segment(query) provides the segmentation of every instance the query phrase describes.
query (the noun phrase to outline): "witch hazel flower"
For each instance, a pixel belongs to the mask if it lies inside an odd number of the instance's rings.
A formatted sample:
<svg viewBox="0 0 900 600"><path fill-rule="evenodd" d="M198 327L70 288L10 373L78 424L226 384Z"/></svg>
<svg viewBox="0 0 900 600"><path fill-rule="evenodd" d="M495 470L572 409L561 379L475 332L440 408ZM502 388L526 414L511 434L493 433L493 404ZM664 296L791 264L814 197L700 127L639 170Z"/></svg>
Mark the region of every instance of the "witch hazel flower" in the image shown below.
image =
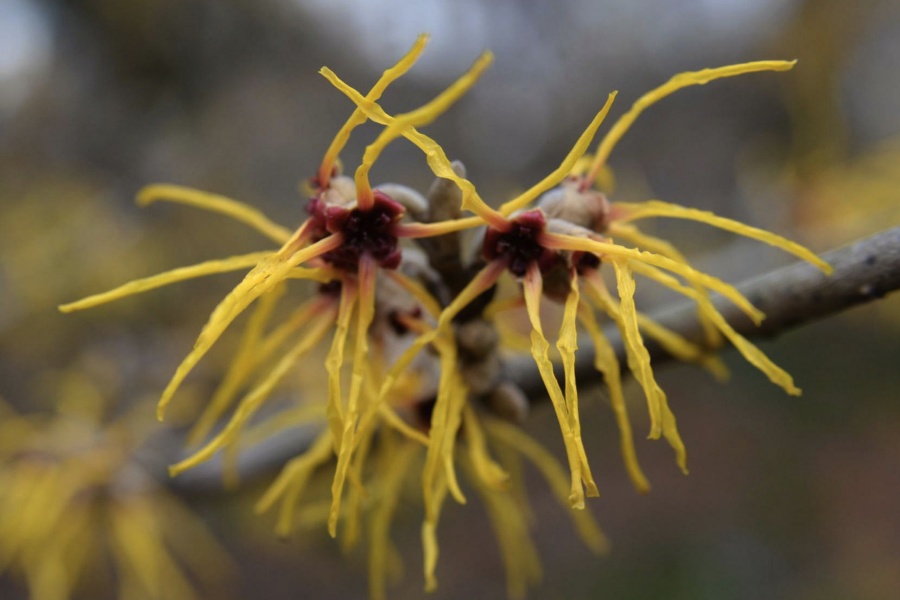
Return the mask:
<svg viewBox="0 0 900 600"><path fill-rule="evenodd" d="M362 110L356 110L332 142L314 179L315 194L307 206L309 217L293 232L273 223L257 210L230 199L176 186L150 186L139 193L138 202L143 205L159 200L174 201L221 213L253 227L282 246L278 250L211 261L125 284L117 289L59 307L64 313L87 308L167 284L214 273L253 268L214 310L191 351L178 368L161 396L157 411L160 419L184 379L237 317L254 302L269 295L286 279L306 279L323 283L322 292L298 309L291 321L305 327L305 332L278 358L266 377L244 396L225 428L191 457L170 468L173 475L207 460L231 441L268 396L279 380L333 328L333 341L325 364L329 377L328 400L328 422L338 463L334 486L334 505L328 529L335 535L342 491L354 449L361 408L360 398L367 379L368 332L374 316L376 273L395 270L403 258L399 239L436 236L459 228L457 223L403 223L406 207L370 185L368 173L383 150L407 127L427 125L459 99L475 83L494 58L486 51L460 79L429 103L397 118L399 126L388 128L367 149L353 180L338 173L338 156L353 129L367 120ZM378 99L385 88L413 65L428 41L423 34L403 59L384 73L366 97L371 101ZM352 374L346 399L341 388L341 373L351 328L353 332ZM227 409L225 400L210 405L201 434ZM393 277L401 281L405 277L396 271Z"/></svg>
<svg viewBox="0 0 900 600"><path fill-rule="evenodd" d="M711 346L716 346L723 335L755 366L790 394L800 394L791 377L727 323L708 297L714 291L731 300L757 324L765 317L735 287L715 277L692 268L672 244L640 232L632 222L651 217L670 217L699 221L778 247L830 273L832 268L806 248L775 234L705 212L658 201L610 204L602 194L590 189L616 144L646 108L679 89L725 77L760 71L790 70L795 62L763 61L681 74L640 98L613 126L601 142L585 173L584 155L615 97L613 93L558 168L525 192L494 210L480 197L472 183L454 173L439 144L410 127L403 135L424 151L435 174L456 182L462 192L462 208L477 214L459 222L466 227L487 226L481 254L486 266L441 314L437 329L450 327L455 316L477 298L491 289L505 272L522 282L522 296L532 327L532 353L554 407L564 439L572 478L570 500L573 507L584 507L584 495L597 495L581 438L574 364L578 321L593 340L596 353L595 365L604 374L621 433L624 461L636 488L644 493L650 487L638 464L621 389L618 361L596 320L596 312L606 315L619 330L625 343L628 366L645 393L651 422L650 439L665 437L675 451L678 465L686 472L686 452L665 394L655 380L642 336L652 337L676 357L702 364L719 376L725 376L724 366L701 349L638 312L634 303L636 273L695 300ZM557 344L565 372L564 387L556 380L540 318L541 296L566 304ZM400 125L375 102L367 99L331 74L325 75L372 120L390 127ZM438 332L425 333L391 369L395 377L419 350L433 341ZM611 265L615 273L618 298L613 298L599 272L603 263ZM382 393L386 394L392 381L390 372ZM518 306L518 302L504 302L504 307Z"/></svg>

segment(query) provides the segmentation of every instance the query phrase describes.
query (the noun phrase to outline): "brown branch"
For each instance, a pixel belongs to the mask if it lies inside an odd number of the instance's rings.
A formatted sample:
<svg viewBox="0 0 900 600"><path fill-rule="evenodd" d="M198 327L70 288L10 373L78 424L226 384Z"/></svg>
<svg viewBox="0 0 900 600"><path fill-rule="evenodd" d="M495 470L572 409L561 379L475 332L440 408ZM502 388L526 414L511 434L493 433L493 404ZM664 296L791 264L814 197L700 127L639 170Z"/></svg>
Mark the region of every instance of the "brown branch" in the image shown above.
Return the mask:
<svg viewBox="0 0 900 600"><path fill-rule="evenodd" d="M721 297L714 301L722 314L737 331L748 338L773 337L799 326L874 300L900 288L900 226L828 253L824 257L834 268L834 273L828 277L808 263L797 263L771 272L738 286L751 302L767 315L761 327L755 326L741 311ZM249 450L242 458L241 473L246 481L277 469L286 460L304 450L315 431L304 429L274 438ZM705 338L692 301L652 316L657 321L695 343L705 345ZM221 489L221 459L218 458L172 480L173 487L183 492L193 494ZM531 358L524 356L506 363L506 375L521 387L529 398L545 399L544 386ZM580 382L597 381L599 376L592 365L593 355L592 346L584 339L577 357L577 375ZM658 346L647 341L647 346L655 366L672 358ZM624 365L624 351L618 331L613 328L605 331ZM170 439L167 447L181 447Z"/></svg>

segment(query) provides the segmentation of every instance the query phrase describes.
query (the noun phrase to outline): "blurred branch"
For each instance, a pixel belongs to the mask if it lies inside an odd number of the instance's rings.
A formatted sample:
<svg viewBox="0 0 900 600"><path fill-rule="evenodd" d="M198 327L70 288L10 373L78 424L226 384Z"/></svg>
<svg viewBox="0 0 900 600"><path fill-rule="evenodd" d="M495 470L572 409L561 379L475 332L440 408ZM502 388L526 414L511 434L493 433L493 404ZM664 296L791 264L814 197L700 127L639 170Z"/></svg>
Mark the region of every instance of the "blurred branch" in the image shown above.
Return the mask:
<svg viewBox="0 0 900 600"><path fill-rule="evenodd" d="M835 269L833 275L827 276L808 263L799 262L763 275L738 286L751 302L766 314L763 324L757 328L736 306L719 297L715 303L726 319L739 333L749 338L773 337L799 326L874 300L900 288L900 226L828 253L823 256ZM248 450L242 458L240 471L244 480L251 480L277 469L286 460L302 451L317 432L304 428L287 436L280 436ZM696 304L686 302L651 316L657 321L698 345L706 345L702 328L696 317ZM216 459L171 481L174 488L185 493L210 492L221 488L221 458ZM524 356L506 363L507 377L518 384L529 398L545 399L544 386L531 357ZM577 365L579 382L599 381L599 375L593 367L593 348L586 340L581 342ZM622 364L626 363L620 336L616 328L606 328L605 333L615 348ZM647 339L647 347L656 366L672 358ZM170 443L168 448L181 448L180 444Z"/></svg>

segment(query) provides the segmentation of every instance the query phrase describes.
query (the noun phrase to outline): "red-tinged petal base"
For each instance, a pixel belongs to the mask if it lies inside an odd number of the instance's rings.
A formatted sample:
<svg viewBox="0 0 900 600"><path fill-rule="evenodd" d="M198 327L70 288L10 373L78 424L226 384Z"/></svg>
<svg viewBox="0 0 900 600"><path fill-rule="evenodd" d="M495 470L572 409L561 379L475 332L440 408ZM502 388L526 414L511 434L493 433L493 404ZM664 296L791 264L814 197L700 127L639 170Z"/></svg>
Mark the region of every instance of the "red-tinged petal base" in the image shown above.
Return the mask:
<svg viewBox="0 0 900 600"><path fill-rule="evenodd" d="M486 231L482 250L484 259L490 261L500 258L506 258L510 272L517 277L524 277L530 263L537 262L542 273L559 264L561 259L558 252L543 247L538 241L539 234L545 230L547 222L543 212L539 210L531 210L523 213L510 221L511 227L506 233L490 226Z"/></svg>
<svg viewBox="0 0 900 600"><path fill-rule="evenodd" d="M368 252L380 267L387 269L395 269L401 262L401 253L395 228L406 212L404 207L382 192L374 190L374 203L371 209L350 208L328 203L317 197L311 200L307 209L310 213L313 224L324 232L333 233L343 232L345 240L340 247L323 255L322 259L333 267L356 272L361 254Z"/></svg>

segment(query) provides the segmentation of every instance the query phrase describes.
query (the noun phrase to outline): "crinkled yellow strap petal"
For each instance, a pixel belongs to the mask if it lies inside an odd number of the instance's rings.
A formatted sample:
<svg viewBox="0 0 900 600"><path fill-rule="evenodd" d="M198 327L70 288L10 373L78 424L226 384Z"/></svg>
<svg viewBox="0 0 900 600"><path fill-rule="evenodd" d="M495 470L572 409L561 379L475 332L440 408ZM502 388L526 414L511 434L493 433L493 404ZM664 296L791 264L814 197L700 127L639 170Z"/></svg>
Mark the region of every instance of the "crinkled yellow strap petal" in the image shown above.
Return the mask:
<svg viewBox="0 0 900 600"><path fill-rule="evenodd" d="M425 446L429 445L429 437L420 431L414 428L403 420L390 405L385 403L378 406L378 411L382 419L386 424L395 429L404 436Z"/></svg>
<svg viewBox="0 0 900 600"><path fill-rule="evenodd" d="M454 317L479 296L493 286L506 267L505 261L494 261L483 268L441 313L436 328L419 336L413 343L394 363L386 374L379 393L378 402L382 402L393 387L401 373L406 370L419 351L437 338L439 332L446 332Z"/></svg>
<svg viewBox="0 0 900 600"><path fill-rule="evenodd" d="M542 278L536 263L532 263L529 267L523 283L523 289L527 311L532 327L531 337L532 343L531 351L555 411L563 437L571 473L570 503L573 508L584 509L584 490L581 482L587 478L582 475L581 451L570 425L564 396L554 373L552 364L548 355L549 344L543 334L540 319L540 302L542 294ZM596 487L587 493L596 495Z"/></svg>
<svg viewBox="0 0 900 600"><path fill-rule="evenodd" d="M344 426L344 417L342 405L341 380L341 370L344 361L345 345L353 312L358 298L356 281L351 278L345 278L342 285L340 302L335 333L332 340L332 344L325 363L328 380L328 397L326 413L335 446L335 453L339 453Z"/></svg>
<svg viewBox="0 0 900 600"><path fill-rule="evenodd" d="M360 413L359 400L363 386L368 348L368 331L374 317L375 305L375 285L376 267L374 259L369 254L363 254L359 262L358 278L359 284L359 305L351 381L346 413L343 423L343 430L338 447L338 461L332 486L332 509L329 516L328 529L331 536L335 537L344 483L348 473L355 443L356 430Z"/></svg>
<svg viewBox="0 0 900 600"><path fill-rule="evenodd" d="M433 297L421 283L395 270L386 270L385 274L392 279L408 292L419 302L429 315L435 318L439 316L441 309L439 302Z"/></svg>
<svg viewBox="0 0 900 600"><path fill-rule="evenodd" d="M709 300L701 297L692 289L685 287L674 277L650 266L634 264L633 267L635 271L669 288L693 299L699 304L715 325L741 353L749 362L765 373L770 380L791 395L801 395L801 390L794 385L792 377L786 372L775 364L753 344L734 330Z"/></svg>
<svg viewBox="0 0 900 600"><path fill-rule="evenodd" d="M624 223L650 217L667 217L691 220L705 223L774 246L794 255L814 265L827 274L832 274L833 268L810 250L794 242L776 234L726 218L718 216L711 212L685 207L656 200L639 203L613 203L613 209L616 214L616 220Z"/></svg>
<svg viewBox="0 0 900 600"><path fill-rule="evenodd" d="M563 507L569 509L568 497L569 491L568 479L563 468L552 454L518 427L495 418L489 418L485 420L484 426L489 435L519 452L536 466ZM572 518L578 532L584 543L594 552L601 553L608 549L609 543L589 511L576 511L566 510Z"/></svg>
<svg viewBox="0 0 900 600"><path fill-rule="evenodd" d="M410 442L402 442L390 460L385 462L386 467L379 477L382 484L381 496L372 516L370 528L369 566L369 592L371 600L383 600L385 596L389 558L392 554L389 537L390 525L398 503L403 482L408 473L410 464L417 450L417 446Z"/></svg>
<svg viewBox="0 0 900 600"><path fill-rule="evenodd" d="M431 512L426 513L421 530L424 560L425 592L434 592L437 588L437 581L435 574L439 553L439 549L436 531L441 509L446 498L448 490L447 482L444 475L440 472L435 483Z"/></svg>
<svg viewBox="0 0 900 600"><path fill-rule="evenodd" d="M276 501L286 493L290 485L298 480L307 481L317 467L325 462L333 455L331 435L329 430L325 429L306 452L290 460L282 469L278 476L255 505L254 509L257 514L265 513L273 506Z"/></svg>
<svg viewBox="0 0 900 600"><path fill-rule="evenodd" d="M661 402L650 362L649 354L644 345L637 321L634 300L635 285L630 270L619 261L612 261L616 275L616 280L620 302L617 323L621 323L623 330L623 341L629 350L629 356L634 358L635 375L644 391L647 397L649 411L651 419L651 426L650 439L658 439L662 432Z"/></svg>
<svg viewBox="0 0 900 600"><path fill-rule="evenodd" d="M616 238L624 239L646 250L663 256L686 265L690 266L689 261L675 246L666 240L643 233L636 226L620 223L613 221L609 226L609 234ZM722 345L722 337L709 318L698 306L698 318L703 328L707 343L712 349ZM690 283L701 296L708 298L709 294L708 290L698 283Z"/></svg>
<svg viewBox="0 0 900 600"><path fill-rule="evenodd" d="M512 598L524 598L529 585L536 584L541 580L542 572L539 558L528 529L527 516L522 510L508 491L496 491L480 483L472 472L473 468L468 460L461 460L463 465L473 481L474 486L480 495L485 506L493 529L498 541L501 556L506 571L508 595Z"/></svg>
<svg viewBox="0 0 900 600"><path fill-rule="evenodd" d="M704 368L720 381L726 381L729 376L729 371L721 359L707 352L701 347L689 341L679 334L658 323L644 313L638 312L637 317L639 328L649 338L660 344L664 350L677 359L685 362L694 363Z"/></svg>
<svg viewBox="0 0 900 600"><path fill-rule="evenodd" d="M169 403L183 380L238 315L255 300L285 278L290 271L304 262L338 247L343 241L343 235L335 234L303 249L294 251L287 246L278 252L263 259L257 265L231 293L216 307L200 334L193 349L178 367L173 377L163 392L157 408L157 416L161 420Z"/></svg>
<svg viewBox="0 0 900 600"><path fill-rule="evenodd" d="M140 293L174 283L209 275L234 271L255 266L263 260L272 255L271 251L266 252L258 252L222 259L216 259L193 265L175 269L149 277L132 281L109 291L93 295L78 301L59 306L60 311L66 313L89 308L117 300L121 298Z"/></svg>
<svg viewBox="0 0 900 600"><path fill-rule="evenodd" d="M418 109L396 116L373 143L367 147L360 165L357 170L355 177L358 199L360 207L370 206L372 191L367 174L384 149L394 140L402 136L408 129L429 124L466 93L477 81L493 60L493 55L489 52L485 52L476 60L471 69L435 98Z"/></svg>
<svg viewBox="0 0 900 600"><path fill-rule="evenodd" d="M156 201L167 201L184 204L222 214L252 227L279 244L284 244L292 235L291 231L273 222L259 210L243 203L223 196L182 186L166 184L157 184L144 187L138 194L137 203L141 206L146 206Z"/></svg>
<svg viewBox="0 0 900 600"><path fill-rule="evenodd" d="M475 473L484 484L495 489L505 489L509 475L490 455L482 427L479 418L471 404L466 403L463 410L463 419L465 430L466 444Z"/></svg>
<svg viewBox="0 0 900 600"><path fill-rule="evenodd" d="M544 233L539 236L539 242L547 248L589 252L600 255L630 259L662 268L677 274L691 282L702 285L727 297L758 325L763 321L764 314L753 306L735 287L713 276L694 269L689 266L650 252L627 248L619 245L580 237L550 233Z"/></svg>
<svg viewBox="0 0 900 600"><path fill-rule="evenodd" d="M644 370L647 375L647 384L653 386L653 392L658 409L659 429L675 452L677 465L687 474L686 455L686 449L677 430L675 418L668 405L666 396L654 378L650 364L649 354L644 346L637 322L637 314L634 302L635 283L631 269L627 261L614 261L613 265L616 273L617 285L620 297L620 313L627 345L631 349L632 355L640 370ZM658 438L659 431L651 431L651 438L655 432Z"/></svg>
<svg viewBox="0 0 900 600"><path fill-rule="evenodd" d="M697 71L680 73L661 86L645 94L635 102L629 110L619 118L599 144L587 179L591 182L607 160L614 147L644 110L676 91L689 86L702 85L714 80L758 71L785 71L791 69L797 61L759 61Z"/></svg>
<svg viewBox="0 0 900 600"><path fill-rule="evenodd" d="M605 104L579 138L574 146L557 169L548 175L538 183L517 197L503 204L500 209L501 214L506 217L518 210L522 209L546 191L554 187L567 177L575 166L577 162L587 150L597 130L607 115L618 92L614 92L609 95Z"/></svg>
<svg viewBox="0 0 900 600"><path fill-rule="evenodd" d="M564 368L565 378L565 394L568 422L577 446L581 463L582 477L589 496L600 496L590 470L582 439L575 371L575 353L577 349L577 309L580 299L577 273L573 268L570 272L570 290L565 303L564 312L556 346L560 354Z"/></svg>
<svg viewBox="0 0 900 600"><path fill-rule="evenodd" d="M252 389L241 401L236 411L223 430L201 449L190 457L170 467L169 472L174 476L211 458L217 450L232 442L235 436L258 409L278 383L305 353L310 351L324 336L334 321L334 310L320 319L314 320L310 329L300 339L276 364L257 386Z"/></svg>
<svg viewBox="0 0 900 600"><path fill-rule="evenodd" d="M505 219L496 211L490 208L478 194L473 183L457 175L443 150L434 140L419 132L413 127L404 128L402 135L411 141L425 153L427 162L436 176L448 179L456 183L462 192L462 208L474 212L492 226L505 231L509 226ZM332 84L351 99L372 121L384 125L389 125L394 122L394 117L389 116L377 103L368 101L354 89L342 81L332 72L326 68L320 71Z"/></svg>
<svg viewBox="0 0 900 600"><path fill-rule="evenodd" d="M366 121L366 116L358 107L338 132L326 151L318 173L320 187L327 187L331 176L334 165L347 142L353 129L362 124ZM384 71L381 76L366 96L368 100L377 101L390 84L405 74L415 63L425 48L429 39L429 35L421 33L412 47L394 66Z"/></svg>
<svg viewBox="0 0 900 600"><path fill-rule="evenodd" d="M285 288L283 284L274 288L262 297L247 324L235 354L223 378L212 397L187 435L187 446L192 447L200 443L209 433L218 420L231 404L235 397L259 363L256 359L259 343L273 311L278 301L284 294Z"/></svg>
<svg viewBox="0 0 900 600"><path fill-rule="evenodd" d="M602 373L610 394L610 403L615 414L620 435L620 447L626 469L633 484L639 493L645 494L649 492L650 485L638 462L632 431L621 382L621 368L615 351L603 333L597 322L592 309L586 302L582 301L579 311L579 318L593 343L595 355L594 365L597 370Z"/></svg>

